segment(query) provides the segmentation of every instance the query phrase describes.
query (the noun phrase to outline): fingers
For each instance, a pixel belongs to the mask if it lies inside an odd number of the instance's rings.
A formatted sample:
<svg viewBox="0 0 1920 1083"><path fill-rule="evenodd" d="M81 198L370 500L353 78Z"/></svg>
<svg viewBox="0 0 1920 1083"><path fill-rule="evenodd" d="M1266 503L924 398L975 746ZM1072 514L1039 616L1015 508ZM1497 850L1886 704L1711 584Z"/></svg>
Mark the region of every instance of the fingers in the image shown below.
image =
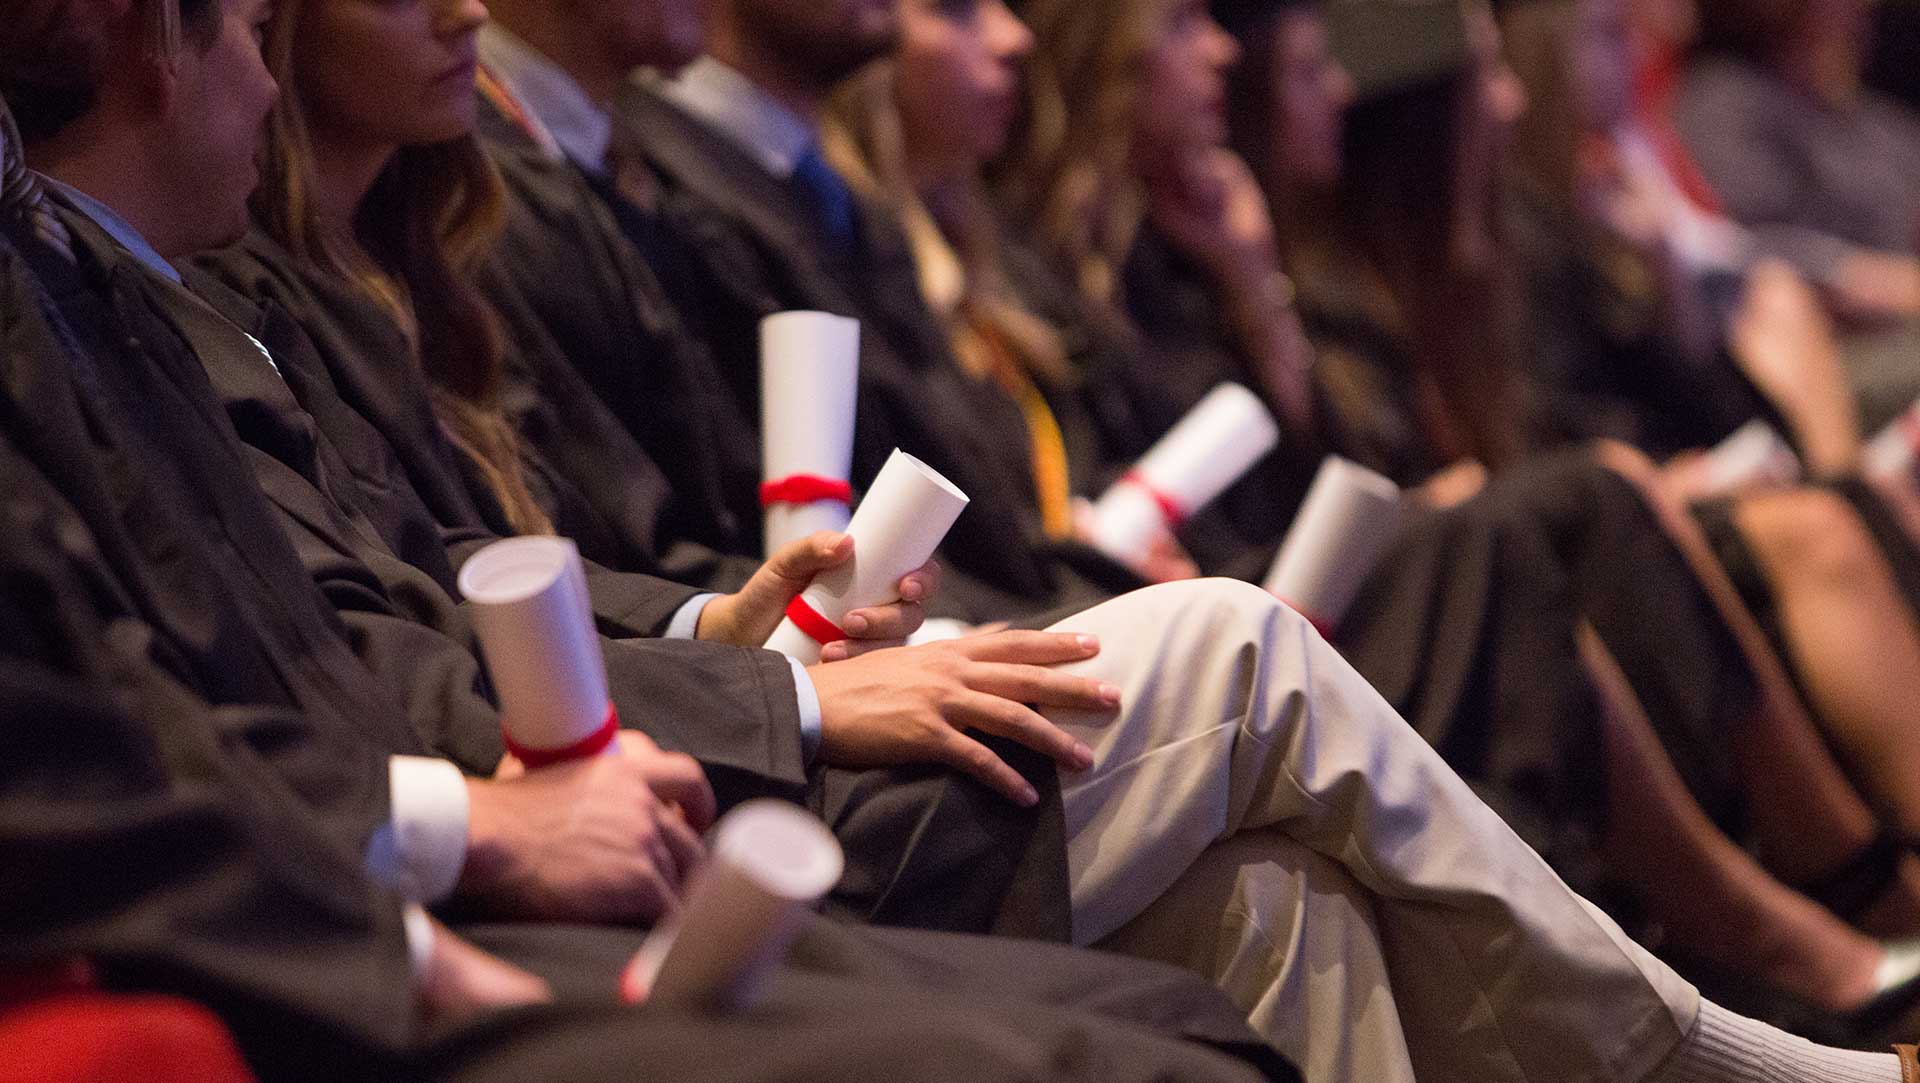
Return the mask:
<svg viewBox="0 0 1920 1083"><path fill-rule="evenodd" d="M1038 803L1038 792L1016 771L981 743L958 732L953 732L941 744L937 752L939 760L950 767L974 778L1022 807L1032 807Z"/></svg>
<svg viewBox="0 0 1920 1083"><path fill-rule="evenodd" d="M853 552L853 541L845 535L824 531L781 547L751 578L737 594L713 600L702 614L698 630L700 638L744 645L762 644L779 624L789 603L822 571L844 562Z"/></svg>
<svg viewBox="0 0 1920 1083"><path fill-rule="evenodd" d="M1078 676L1035 666L1000 663L975 663L963 672L962 680L969 688L1019 703L1040 706L1094 711L1110 709L1119 706L1121 695L1118 687L1098 679Z"/></svg>
<svg viewBox="0 0 1920 1083"><path fill-rule="evenodd" d="M937 561L930 561L901 579L897 587L901 599L910 602L924 603L937 593L942 576L942 570Z"/></svg>
<svg viewBox="0 0 1920 1083"><path fill-rule="evenodd" d="M972 660L983 662L1002 662L1035 665L1050 665L1081 661L1095 656L1100 652L1097 638L1087 635L1030 631L1009 631L994 635L975 637L955 641L955 647Z"/></svg>
<svg viewBox="0 0 1920 1083"><path fill-rule="evenodd" d="M848 535L822 531L780 547L760 569L760 573L791 586L793 594L805 588L820 572L844 563L853 553L853 540Z"/></svg>
<svg viewBox="0 0 1920 1083"><path fill-rule="evenodd" d="M844 661L878 651L901 648L907 646L906 639L879 639L863 638L837 641L822 648L821 661L827 663Z"/></svg>
<svg viewBox="0 0 1920 1083"><path fill-rule="evenodd" d="M694 830L703 832L712 826L718 807L715 795L699 764L690 757L675 753L658 753L642 765L643 776L653 793L660 801L678 806Z"/></svg>
<svg viewBox="0 0 1920 1083"><path fill-rule="evenodd" d="M661 837L672 853L683 887L688 878L704 863L706 855L705 847L698 833L690 827L677 810L667 809L660 819Z"/></svg>
<svg viewBox="0 0 1920 1083"><path fill-rule="evenodd" d="M1091 750L1037 713L1019 702L980 692L964 692L950 699L943 712L949 723L957 729L966 728L976 729L1010 739L1049 756L1062 766L1074 770L1084 770L1092 765L1093 757Z"/></svg>
<svg viewBox="0 0 1920 1083"><path fill-rule="evenodd" d="M924 609L917 603L902 600L888 605L865 608L852 611L843 618L840 625L850 638L862 640L881 640L904 641L920 628L925 618Z"/></svg>

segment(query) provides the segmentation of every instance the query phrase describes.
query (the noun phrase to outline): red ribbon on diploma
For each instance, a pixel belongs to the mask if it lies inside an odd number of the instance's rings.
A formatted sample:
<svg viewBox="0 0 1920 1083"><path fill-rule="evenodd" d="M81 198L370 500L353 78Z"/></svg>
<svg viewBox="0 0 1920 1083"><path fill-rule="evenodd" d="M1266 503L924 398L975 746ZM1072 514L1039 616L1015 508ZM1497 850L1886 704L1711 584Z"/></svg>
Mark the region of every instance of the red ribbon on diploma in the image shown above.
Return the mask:
<svg viewBox="0 0 1920 1083"><path fill-rule="evenodd" d="M1138 470L1128 472L1123 476L1122 481L1137 488L1149 496L1158 507L1168 528L1176 529L1187 520L1188 514L1185 508L1175 499L1155 486Z"/></svg>
<svg viewBox="0 0 1920 1083"><path fill-rule="evenodd" d="M847 639L846 633L816 610L801 596L796 596L787 608L785 614L800 630L823 646Z"/></svg>
<svg viewBox="0 0 1920 1083"><path fill-rule="evenodd" d="M616 707L609 702L607 716L602 726L592 734L572 744L555 749L537 749L518 744L509 733L503 733L506 750L517 758L530 770L570 760L586 758L600 753L615 740L620 728Z"/></svg>
<svg viewBox="0 0 1920 1083"><path fill-rule="evenodd" d="M763 508L779 504L791 504L800 505L829 500L850 505L853 495L850 483L844 480L815 475L797 474L779 480L766 482L760 487L760 498Z"/></svg>

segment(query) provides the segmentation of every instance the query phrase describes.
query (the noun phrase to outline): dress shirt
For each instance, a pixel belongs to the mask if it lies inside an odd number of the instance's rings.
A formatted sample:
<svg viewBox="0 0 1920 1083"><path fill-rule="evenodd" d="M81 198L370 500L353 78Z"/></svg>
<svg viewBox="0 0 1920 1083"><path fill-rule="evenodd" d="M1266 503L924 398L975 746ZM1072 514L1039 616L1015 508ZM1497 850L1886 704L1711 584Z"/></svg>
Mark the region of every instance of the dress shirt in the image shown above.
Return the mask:
<svg viewBox="0 0 1920 1083"><path fill-rule="evenodd" d="M606 110L592 101L566 70L495 22L489 23L480 30L479 51L481 62L540 126L534 138L551 157L563 157L596 174L604 175L612 133L612 118Z"/></svg>
<svg viewBox="0 0 1920 1083"><path fill-rule="evenodd" d="M743 75L712 57L703 57L687 67L678 77L663 84L662 93L671 101L732 139L776 178L790 180L802 159L817 148L817 133L808 122Z"/></svg>

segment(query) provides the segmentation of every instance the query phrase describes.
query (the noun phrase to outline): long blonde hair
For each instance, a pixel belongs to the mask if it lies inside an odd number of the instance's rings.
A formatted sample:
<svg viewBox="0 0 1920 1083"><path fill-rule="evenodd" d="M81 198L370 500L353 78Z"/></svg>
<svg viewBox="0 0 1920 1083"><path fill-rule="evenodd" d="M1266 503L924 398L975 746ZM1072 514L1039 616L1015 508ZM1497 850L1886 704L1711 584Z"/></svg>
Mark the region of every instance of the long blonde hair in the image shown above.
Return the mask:
<svg viewBox="0 0 1920 1083"><path fill-rule="evenodd" d="M295 70L294 47L306 0L278 0L266 32L265 62L283 90L269 119L261 182L252 200L255 222L294 256L349 281L388 312L402 328L429 383L435 415L451 441L475 462L515 531L547 534L553 527L528 488L521 468L519 439L501 404L506 377L503 337L493 310L473 283L472 273L497 239L505 220L504 184L472 134L440 144L405 146L395 153L355 213L354 236L343 237L325 227L314 202L313 146Z"/></svg>
<svg viewBox="0 0 1920 1083"><path fill-rule="evenodd" d="M1073 266L1083 290L1099 302L1113 301L1119 274L1145 216L1146 200L1132 173L1133 127L1144 85L1144 60L1161 34L1168 9L1167 0L1030 0L1021 11L1037 42L1028 68L1024 106L1012 153L996 172L998 186L1008 205L1039 229L1045 242Z"/></svg>
<svg viewBox="0 0 1920 1083"><path fill-rule="evenodd" d="M928 192L919 192L908 173L903 127L894 92L897 66L885 61L843 84L830 101L822 139L830 160L851 183L895 213L906 233L925 300L946 322L955 353L968 373L980 378L994 377L1001 356L1019 365L1027 378L1058 388L1071 385L1075 375L1060 335L1022 301L1006 274L1001 225L977 175L957 177Z"/></svg>

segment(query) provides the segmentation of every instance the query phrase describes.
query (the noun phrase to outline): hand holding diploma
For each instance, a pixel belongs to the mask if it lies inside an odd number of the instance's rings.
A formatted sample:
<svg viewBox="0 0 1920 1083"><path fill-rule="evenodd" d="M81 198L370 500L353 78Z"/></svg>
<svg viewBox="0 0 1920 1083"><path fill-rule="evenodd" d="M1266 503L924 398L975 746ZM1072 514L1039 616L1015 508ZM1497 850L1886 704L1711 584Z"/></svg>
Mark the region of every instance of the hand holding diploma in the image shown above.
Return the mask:
<svg viewBox="0 0 1920 1083"><path fill-rule="evenodd" d="M822 659L822 648L847 638L844 622L853 611L898 599L897 587L904 577L925 565L969 501L967 496L936 472L911 456L896 449L861 503L846 532L855 542L852 559L819 575L788 607L785 618L765 645L810 666Z"/></svg>
<svg viewBox="0 0 1920 1083"><path fill-rule="evenodd" d="M1280 431L1270 412L1254 393L1236 384L1223 384L1213 390L1143 457L1133 470L1107 490L1096 503L1088 539L1091 544L1128 567L1142 567L1154 551L1155 544L1232 485L1278 444Z"/></svg>
<svg viewBox="0 0 1920 1083"><path fill-rule="evenodd" d="M761 415L765 551L770 557L782 547L821 531L841 532L847 528L852 492L849 484L857 397L859 345L859 321L819 312L794 311L769 316L761 324Z"/></svg>
<svg viewBox="0 0 1920 1083"><path fill-rule="evenodd" d="M712 836L707 864L697 872L680 912L656 929L633 959L622 978L621 995L629 1003L644 1001L663 1005L739 1012L751 1008L763 991L767 977L784 958L804 914L838 882L844 865L840 846L825 826L800 808L770 799L744 803L721 819Z"/></svg>
<svg viewBox="0 0 1920 1083"><path fill-rule="evenodd" d="M1338 456L1325 459L1290 529L1265 584L1266 589L1308 618L1324 635L1331 636L1391 540L1401 513L1401 493L1391 480Z"/></svg>
<svg viewBox="0 0 1920 1083"><path fill-rule="evenodd" d="M821 574L845 564L854 557L855 543L849 535L821 532L784 547L763 565L740 591L711 600L700 616L696 636L703 640L755 647L763 646L784 619L791 602ZM923 604L938 591L940 565L930 560L903 577L895 586L896 600L850 611L840 623L848 638L823 648L822 660L838 660L871 650L903 645L922 631L925 618Z"/></svg>
<svg viewBox="0 0 1920 1083"><path fill-rule="evenodd" d="M529 536L496 541L468 560L459 574L459 587L470 605L488 671L499 698L507 748L530 768L596 754L612 747L619 723L609 699L603 661L578 550L571 541L557 537Z"/></svg>

